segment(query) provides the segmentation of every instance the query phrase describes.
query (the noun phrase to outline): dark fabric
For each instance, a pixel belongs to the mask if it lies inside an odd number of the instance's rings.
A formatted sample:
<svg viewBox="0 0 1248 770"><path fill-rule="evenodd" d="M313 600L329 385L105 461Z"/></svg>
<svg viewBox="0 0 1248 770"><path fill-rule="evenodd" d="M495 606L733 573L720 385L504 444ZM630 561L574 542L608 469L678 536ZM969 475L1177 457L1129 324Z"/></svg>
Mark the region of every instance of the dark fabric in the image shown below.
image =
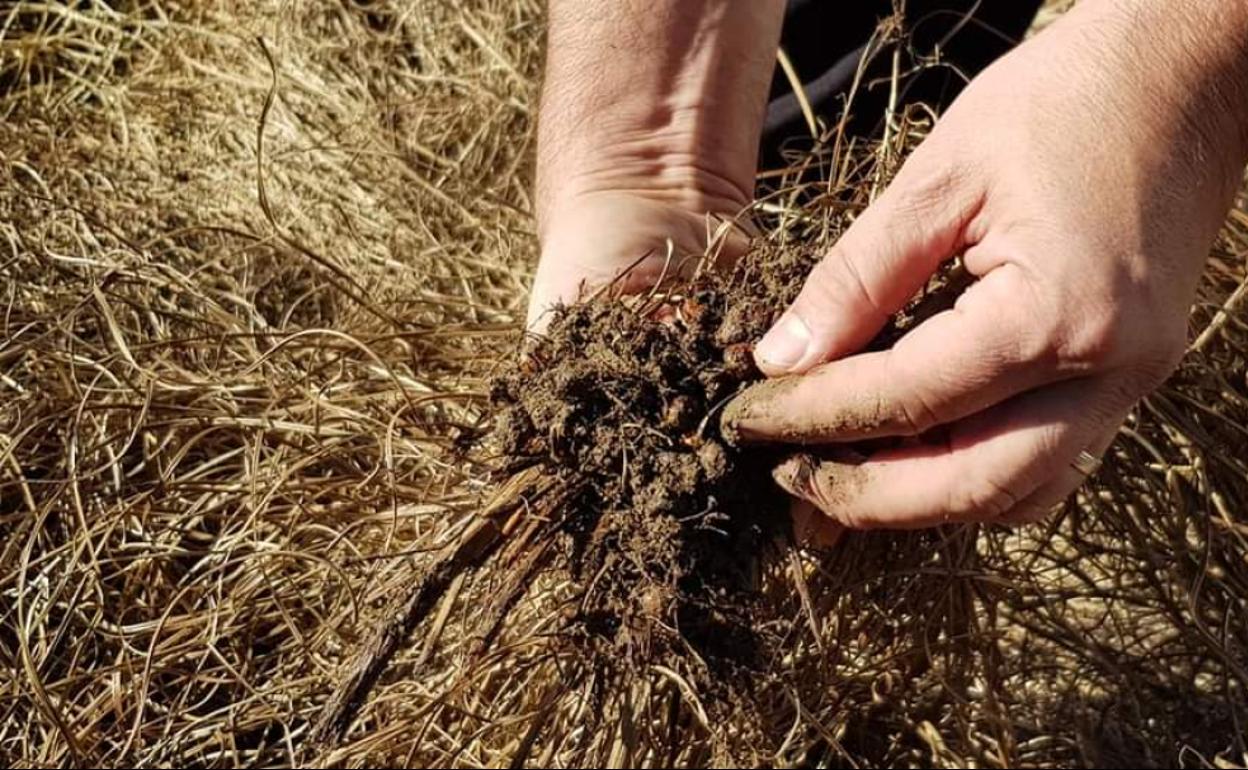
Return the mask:
<svg viewBox="0 0 1248 770"><path fill-rule="evenodd" d="M1017 44L1031 24L1043 0L907 0L905 22L910 41L901 66L905 73L917 59L929 56L939 47L941 61L949 66L926 68L903 79L900 92L903 103L921 102L938 107L947 106L970 78ZM795 68L815 111L829 125L838 120L844 108L844 100L869 41L880 20L892 14L891 0L789 0L782 36L782 46ZM810 147L810 133L787 78L777 67L763 130L761 163L765 168L781 165L781 149ZM850 131L867 136L878 129L889 97L892 48L871 63L851 107Z"/></svg>

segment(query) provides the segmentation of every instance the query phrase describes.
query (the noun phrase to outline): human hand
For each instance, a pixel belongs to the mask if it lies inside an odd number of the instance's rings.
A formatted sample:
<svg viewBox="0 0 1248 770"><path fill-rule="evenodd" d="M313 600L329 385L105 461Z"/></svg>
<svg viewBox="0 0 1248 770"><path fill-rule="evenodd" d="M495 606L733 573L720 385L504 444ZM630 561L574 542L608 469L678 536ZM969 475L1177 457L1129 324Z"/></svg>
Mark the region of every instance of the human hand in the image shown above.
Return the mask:
<svg viewBox="0 0 1248 770"><path fill-rule="evenodd" d="M649 3L621 3L614 0L553 0L549 3L547 58L537 139L537 216L541 256L528 311L529 330L542 331L552 304L574 301L628 271L615 286L626 292L651 288L664 273L693 265L686 257L703 254L721 222L731 221L751 201L759 137L783 16L784 0L659 0ZM744 233L728 230L715 253L729 258L744 246Z"/></svg>
<svg viewBox="0 0 1248 770"><path fill-rule="evenodd" d="M755 351L759 367L777 378L756 386L726 409L722 424L743 441L823 445L820 451L794 454L775 471L779 485L847 527L907 528L966 521L1027 522L1043 516L1085 480L1071 464L1082 450L1100 456L1135 401L1162 382L1183 354L1187 317L1201 269L1248 157L1248 50L1248 9L1202 0L1155 6L1104 0L1082 4L1061 21L991 67L970 85L873 206L866 210L812 273L800 296ZM945 261L959 254L977 281L952 308L918 325L888 351L856 354ZM862 458L845 447L850 441L897 436L922 437Z"/></svg>
<svg viewBox="0 0 1248 770"><path fill-rule="evenodd" d="M614 282L614 289L625 295L649 291L665 278L673 278L694 268L718 232L720 237L712 255L722 260L734 259L745 247L745 233L731 221L747 204L744 192L727 189L715 194L699 188L698 180L690 178L669 189L639 189L638 185L614 180L599 190L569 196L545 216L541 257L531 293L526 327L540 333L549 322L551 307L576 302L601 287Z"/></svg>

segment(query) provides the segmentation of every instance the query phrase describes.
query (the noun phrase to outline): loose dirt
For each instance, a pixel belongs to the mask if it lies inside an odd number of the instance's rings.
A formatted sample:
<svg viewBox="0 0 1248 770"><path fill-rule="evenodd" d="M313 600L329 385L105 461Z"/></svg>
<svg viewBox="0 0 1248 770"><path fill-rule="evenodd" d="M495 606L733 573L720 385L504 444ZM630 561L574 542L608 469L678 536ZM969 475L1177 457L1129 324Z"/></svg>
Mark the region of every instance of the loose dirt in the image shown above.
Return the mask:
<svg viewBox="0 0 1248 770"><path fill-rule="evenodd" d="M758 629L773 620L755 600L764 560L775 555L777 545L793 542L788 497L776 486L771 473L792 449L738 445L730 421L720 421L725 407L763 376L754 364L753 345L796 297L817 256L795 249L757 248L727 273L703 272L677 291L644 297L608 297L558 310L547 335L536 341L518 370L495 381L491 395L499 411L494 434L504 459L503 478L539 464L565 488L578 490L559 517L559 564L583 587L579 604L567 617L571 636L602 654L597 657L634 667L692 653L712 667L751 670L769 655ZM945 275L889 324L870 347L888 346L910 325L947 305L965 282Z"/></svg>
<svg viewBox="0 0 1248 770"><path fill-rule="evenodd" d="M753 363L752 346L796 294L814 259L806 254L773 251L753 254L727 275L703 274L674 294L624 301L612 298L562 309L519 371L497 381L491 397L502 410L496 432L510 474L537 463L583 491L568 504L559 533L561 563L584 588L578 606L568 614L573 637L625 665L650 663L691 650L710 665L753 668L766 652L756 631L761 610L754 602L762 557L788 534L787 500L769 477L776 460L775 450L736 448L721 435L718 417L726 401L762 376Z"/></svg>

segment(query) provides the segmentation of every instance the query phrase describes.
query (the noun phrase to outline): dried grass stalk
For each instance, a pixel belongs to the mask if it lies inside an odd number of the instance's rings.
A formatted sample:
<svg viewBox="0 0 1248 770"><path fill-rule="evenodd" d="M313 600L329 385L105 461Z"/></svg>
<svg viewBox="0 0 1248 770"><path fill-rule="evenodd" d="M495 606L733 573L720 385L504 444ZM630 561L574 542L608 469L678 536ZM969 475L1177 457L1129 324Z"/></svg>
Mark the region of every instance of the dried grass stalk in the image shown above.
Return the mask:
<svg viewBox="0 0 1248 770"><path fill-rule="evenodd" d="M551 652L564 605L576 591L565 577L506 549L468 578L413 593L411 581L452 552L489 497L489 457L464 450L487 424L483 383L512 357L532 247L527 161L541 26L538 0L280 5L208 0L163 6L14 2L0 10L0 693L0 765L275 765L311 758L328 765L824 763L919 765L1247 764L1248 556L1248 316L1248 215L1240 202L1214 252L1191 320L1196 344L1175 377L1131 416L1100 475L1044 531L1008 533L967 528L919 535L856 535L830 558L803 557L770 577L775 604L800 619L761 696L720 711L677 670L640 670L627 687L606 688L591 663ZM921 127L900 126L881 166L869 148L844 143L822 186L781 179L757 208L771 247L819 248L888 173ZM354 717L348 673L374 687ZM256 133L270 92L260 157Z"/></svg>

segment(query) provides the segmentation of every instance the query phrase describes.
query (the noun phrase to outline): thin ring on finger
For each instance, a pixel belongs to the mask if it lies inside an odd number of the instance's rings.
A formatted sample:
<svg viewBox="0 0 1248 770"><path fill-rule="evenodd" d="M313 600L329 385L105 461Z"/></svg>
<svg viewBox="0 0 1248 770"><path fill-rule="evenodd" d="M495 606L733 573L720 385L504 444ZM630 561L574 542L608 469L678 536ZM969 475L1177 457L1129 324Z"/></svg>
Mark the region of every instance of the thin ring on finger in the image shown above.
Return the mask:
<svg viewBox="0 0 1248 770"><path fill-rule="evenodd" d="M1086 478L1094 476L1099 470L1102 465L1103 461L1101 457L1092 453L1085 449L1081 451L1070 463L1071 467Z"/></svg>
<svg viewBox="0 0 1248 770"><path fill-rule="evenodd" d="M1104 431L1102 435L1070 462L1067 470L1023 500L1013 509L998 519L996 523L1012 526L1031 524L1043 521L1085 484L1102 467L1104 454L1109 451L1121 425L1121 421ZM1084 455L1095 461L1095 467L1091 467L1092 463Z"/></svg>

